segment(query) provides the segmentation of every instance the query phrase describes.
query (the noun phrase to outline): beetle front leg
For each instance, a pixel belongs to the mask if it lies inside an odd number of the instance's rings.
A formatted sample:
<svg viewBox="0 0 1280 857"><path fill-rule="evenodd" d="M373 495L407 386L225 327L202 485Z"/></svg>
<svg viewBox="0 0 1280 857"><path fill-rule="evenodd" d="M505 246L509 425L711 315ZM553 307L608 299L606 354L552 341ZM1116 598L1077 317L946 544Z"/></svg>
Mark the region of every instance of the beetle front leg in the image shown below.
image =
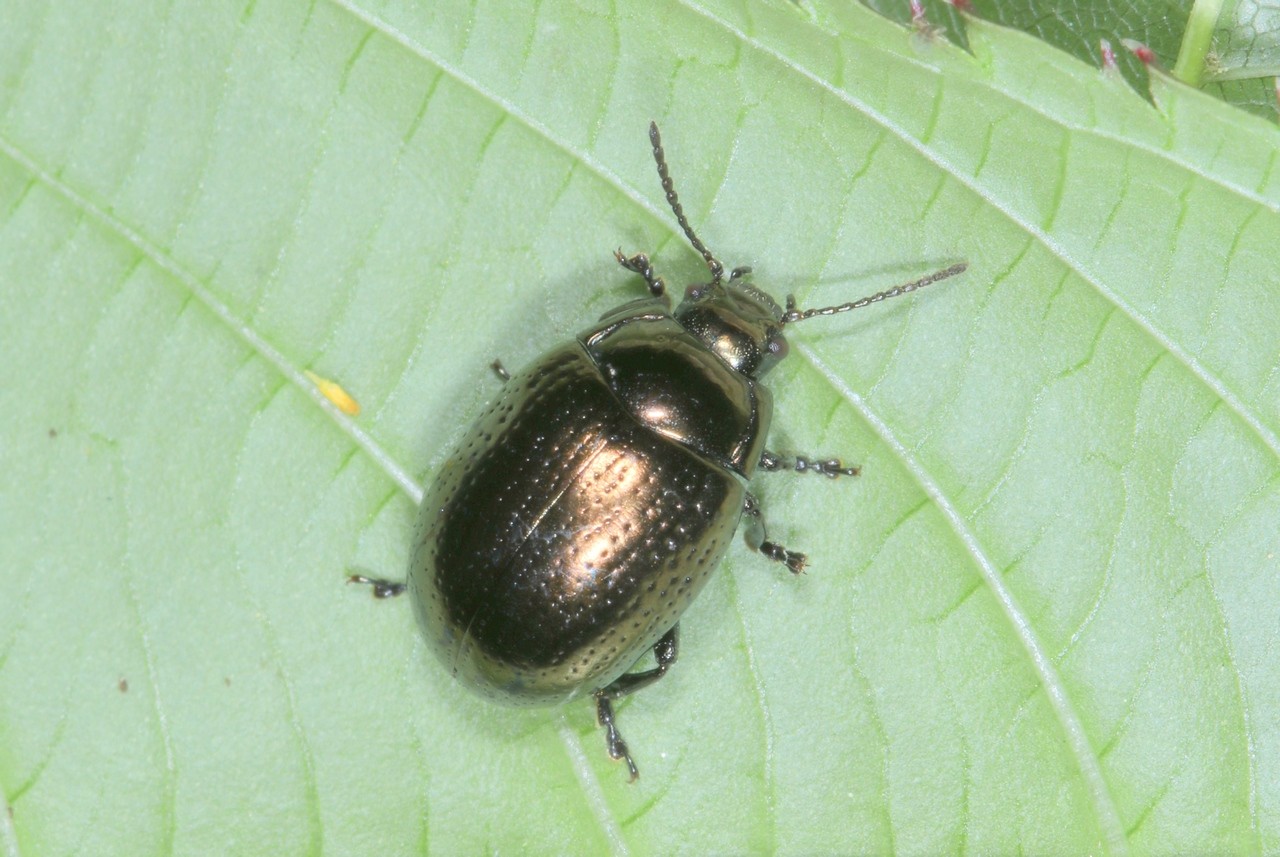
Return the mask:
<svg viewBox="0 0 1280 857"><path fill-rule="evenodd" d="M621 266L628 270L638 274L644 279L653 297L664 297L666 289L663 279L655 274L647 254L637 254L627 258L620 249L614 251L615 258Z"/></svg>
<svg viewBox="0 0 1280 857"><path fill-rule="evenodd" d="M808 559L804 554L788 550L780 544L768 540L767 534L759 501L752 495L748 493L744 502L743 513L748 518L746 536L748 545L772 560L784 563L793 574L802 574Z"/></svg>
<svg viewBox="0 0 1280 857"><path fill-rule="evenodd" d="M505 384L511 377L510 373L505 367L500 359L495 359L489 366L501 382Z"/></svg>
<svg viewBox="0 0 1280 857"><path fill-rule="evenodd" d="M598 722L605 728L607 747L610 757L616 760L625 760L633 783L638 777L638 770L616 725L612 701L634 692L653 683L662 677L678 657L678 623L654 644L653 650L657 664L656 668L637 673L626 673L607 686L595 692Z"/></svg>
<svg viewBox="0 0 1280 857"><path fill-rule="evenodd" d="M838 458L817 459L801 455L789 456L780 455L766 450L762 455L759 464L761 471L776 472L789 469L798 472L810 472L833 478L841 475L848 476L857 476L860 472L860 466L845 467Z"/></svg>

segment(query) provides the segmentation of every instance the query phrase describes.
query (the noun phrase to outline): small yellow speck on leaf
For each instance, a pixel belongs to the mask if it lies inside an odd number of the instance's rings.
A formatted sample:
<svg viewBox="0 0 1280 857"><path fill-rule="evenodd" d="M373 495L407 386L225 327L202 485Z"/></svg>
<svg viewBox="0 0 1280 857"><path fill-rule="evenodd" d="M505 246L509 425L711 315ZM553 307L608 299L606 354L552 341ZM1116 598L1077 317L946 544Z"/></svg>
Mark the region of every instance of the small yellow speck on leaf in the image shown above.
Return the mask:
<svg viewBox="0 0 1280 857"><path fill-rule="evenodd" d="M361 409L359 404L341 385L336 382L318 375L308 370L303 370L306 377L313 383L326 398L345 414L352 416L358 415Z"/></svg>

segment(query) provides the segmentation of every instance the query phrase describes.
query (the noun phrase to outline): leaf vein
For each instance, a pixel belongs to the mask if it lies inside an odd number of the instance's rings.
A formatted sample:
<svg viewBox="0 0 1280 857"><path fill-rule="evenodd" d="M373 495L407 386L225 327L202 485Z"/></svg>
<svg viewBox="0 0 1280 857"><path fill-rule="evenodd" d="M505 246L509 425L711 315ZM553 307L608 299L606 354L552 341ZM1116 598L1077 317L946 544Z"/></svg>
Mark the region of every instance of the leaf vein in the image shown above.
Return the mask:
<svg viewBox="0 0 1280 857"><path fill-rule="evenodd" d="M223 324L273 367L291 384L302 391L334 421L338 427L368 454L375 462L417 504L421 499L421 486L368 433L340 411L306 378L302 370L288 361L286 357L250 325L239 318L193 274L148 239L44 169L7 138L0 135L0 151L84 213L134 247L152 263L171 276L188 290L189 298L197 300Z"/></svg>
<svg viewBox="0 0 1280 857"><path fill-rule="evenodd" d="M1068 695L1065 684L1032 626L1030 620L1007 586L1000 572L979 544L977 537L955 506L920 462L857 392L820 360L811 347L801 344L796 352L804 355L850 403L889 447L947 520L956 536L972 559L1029 658L1042 687L1048 698L1083 777L1102 832L1112 853L1127 853L1128 849L1118 811L1079 715Z"/></svg>

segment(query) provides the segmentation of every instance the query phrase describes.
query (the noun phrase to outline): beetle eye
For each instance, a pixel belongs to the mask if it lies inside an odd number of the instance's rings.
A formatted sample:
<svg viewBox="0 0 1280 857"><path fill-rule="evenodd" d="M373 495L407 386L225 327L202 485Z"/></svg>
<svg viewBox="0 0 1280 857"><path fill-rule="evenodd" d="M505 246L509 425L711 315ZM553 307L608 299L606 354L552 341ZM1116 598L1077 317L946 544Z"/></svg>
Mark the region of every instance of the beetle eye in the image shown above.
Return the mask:
<svg viewBox="0 0 1280 857"><path fill-rule="evenodd" d="M769 339L767 345L769 353L779 360L787 356L789 349L787 341L782 336L776 336Z"/></svg>
<svg viewBox="0 0 1280 857"><path fill-rule="evenodd" d="M686 287L685 294L685 300L695 301L700 300L704 294L703 287L698 284L691 284Z"/></svg>

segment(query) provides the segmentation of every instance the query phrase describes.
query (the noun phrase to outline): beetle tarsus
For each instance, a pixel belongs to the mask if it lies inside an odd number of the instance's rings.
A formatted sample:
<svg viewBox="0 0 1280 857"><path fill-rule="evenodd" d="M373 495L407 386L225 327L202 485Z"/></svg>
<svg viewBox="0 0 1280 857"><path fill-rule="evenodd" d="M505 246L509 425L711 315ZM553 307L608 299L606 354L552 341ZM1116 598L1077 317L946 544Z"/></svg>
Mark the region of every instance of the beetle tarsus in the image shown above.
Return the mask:
<svg viewBox="0 0 1280 857"><path fill-rule="evenodd" d="M860 466L845 466L838 458L811 458L803 455L785 456L767 451L762 454L759 465L761 471L776 472L790 469L800 473L809 472L833 478L840 476L856 476L860 474Z"/></svg>
<svg viewBox="0 0 1280 857"><path fill-rule="evenodd" d="M348 577L347 584L353 583L372 586L372 595L379 600L398 596L406 591L406 583L376 578L371 578L363 575L353 574Z"/></svg>
<svg viewBox="0 0 1280 857"><path fill-rule="evenodd" d="M655 274L648 256L642 253L627 258L620 248L614 251L615 258L622 267L639 275L644 279L653 297L661 297L665 295L666 288L664 280Z"/></svg>
<svg viewBox="0 0 1280 857"><path fill-rule="evenodd" d="M794 575L803 573L808 561L805 554L789 550L778 543L769 540L758 499L747 493L743 507L743 513L748 519L745 539L750 547L770 559L785 564Z"/></svg>
<svg viewBox="0 0 1280 857"><path fill-rule="evenodd" d="M807 563L807 556L802 553L788 550L778 543L767 541L763 541L758 550L770 559L784 563L793 574L798 575L804 573Z"/></svg>
<svg viewBox="0 0 1280 857"><path fill-rule="evenodd" d="M639 775L638 770L629 752L627 745L616 727L615 716L610 697L604 689L595 693L598 723L606 729L606 740L608 752L611 758L615 760L624 760L628 768L630 781L635 782Z"/></svg>

